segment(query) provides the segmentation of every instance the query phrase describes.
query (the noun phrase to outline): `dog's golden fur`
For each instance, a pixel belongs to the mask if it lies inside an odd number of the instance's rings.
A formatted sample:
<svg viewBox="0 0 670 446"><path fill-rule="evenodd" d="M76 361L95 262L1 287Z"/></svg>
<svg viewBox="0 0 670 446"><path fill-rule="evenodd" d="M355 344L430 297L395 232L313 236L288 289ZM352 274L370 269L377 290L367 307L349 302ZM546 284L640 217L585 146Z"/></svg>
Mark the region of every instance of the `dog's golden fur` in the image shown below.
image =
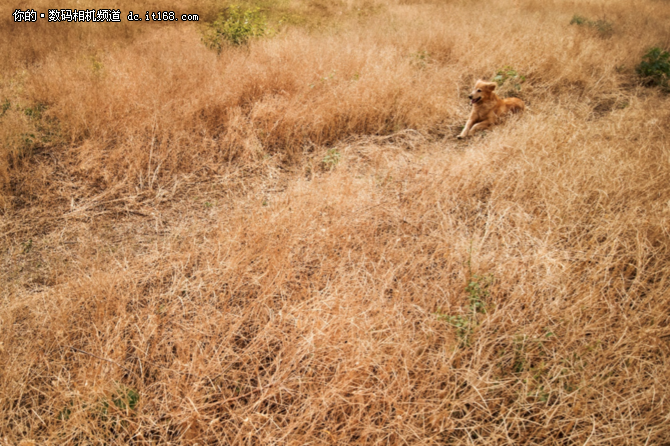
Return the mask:
<svg viewBox="0 0 670 446"><path fill-rule="evenodd" d="M469 95L473 108L469 118L462 132L458 137L460 139L471 135L478 130L484 130L495 124L497 124L501 117L510 112L520 112L524 110L525 106L523 101L517 98L500 99L494 92L496 87L496 83L482 81L478 80L471 94Z"/></svg>

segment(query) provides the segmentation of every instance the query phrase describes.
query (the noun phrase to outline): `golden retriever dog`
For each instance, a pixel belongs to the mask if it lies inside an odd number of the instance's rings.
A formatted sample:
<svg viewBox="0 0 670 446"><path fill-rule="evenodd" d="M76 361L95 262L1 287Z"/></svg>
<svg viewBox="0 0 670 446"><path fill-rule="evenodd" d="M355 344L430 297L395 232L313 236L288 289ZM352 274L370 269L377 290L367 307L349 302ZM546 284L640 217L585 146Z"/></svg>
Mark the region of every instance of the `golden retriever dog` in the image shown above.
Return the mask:
<svg viewBox="0 0 670 446"><path fill-rule="evenodd" d="M524 102L517 98L500 99L494 92L497 83L478 80L472 92L469 96L473 108L469 118L462 132L457 138L460 139L470 136L479 130L484 130L497 123L503 116L509 112L522 112L525 108Z"/></svg>

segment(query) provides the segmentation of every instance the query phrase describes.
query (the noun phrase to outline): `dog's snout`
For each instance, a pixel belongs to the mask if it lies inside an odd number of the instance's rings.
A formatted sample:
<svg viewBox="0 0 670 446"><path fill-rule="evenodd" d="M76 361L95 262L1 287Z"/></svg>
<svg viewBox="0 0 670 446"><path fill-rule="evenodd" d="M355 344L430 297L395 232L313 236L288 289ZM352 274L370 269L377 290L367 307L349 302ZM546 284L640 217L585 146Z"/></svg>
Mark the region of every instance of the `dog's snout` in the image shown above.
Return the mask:
<svg viewBox="0 0 670 446"><path fill-rule="evenodd" d="M474 97L471 95L469 95L468 98L471 99Z"/></svg>

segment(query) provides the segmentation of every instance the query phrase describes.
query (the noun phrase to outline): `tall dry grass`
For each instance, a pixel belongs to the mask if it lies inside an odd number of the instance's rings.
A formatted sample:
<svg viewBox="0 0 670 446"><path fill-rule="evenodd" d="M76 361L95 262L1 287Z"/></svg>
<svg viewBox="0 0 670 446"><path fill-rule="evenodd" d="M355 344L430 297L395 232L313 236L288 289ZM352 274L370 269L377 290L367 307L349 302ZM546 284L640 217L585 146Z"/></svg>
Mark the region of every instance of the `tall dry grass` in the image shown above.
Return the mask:
<svg viewBox="0 0 670 446"><path fill-rule="evenodd" d="M670 443L668 424L669 367L668 226L670 196L667 139L670 116L668 97L637 85L633 68L648 45L670 45L668 4L652 2L405 2L366 5L362 14L355 3L283 3L294 23L244 48L225 48L219 55L205 48L193 26L150 27L131 35L101 35L100 42L67 52L59 49L4 66L3 91L16 106L0 119L3 135L22 135L30 125L45 140L19 156L7 151L0 319L0 438L8 445L30 440L48 444L660 444ZM465 93L477 77L488 77L506 65L527 76L519 91L504 85L503 91L520 95L529 104L529 112L463 144L453 140L468 113ZM574 13L612 21L613 35L568 24ZM305 25L300 13L321 10L319 20Z"/></svg>
<svg viewBox="0 0 670 446"><path fill-rule="evenodd" d="M616 67L633 67L649 42L668 41L667 31L660 25L666 16L653 14L664 5L650 4L645 19L660 24L643 26L625 15L625 9L611 7L619 31L610 39L598 39L584 30L566 25L574 8L567 8L560 20L549 12L532 24L543 28L541 33L530 31L523 8L500 5L474 21L472 8L462 4L446 8L433 5L405 5L317 33L292 29L243 49L231 48L219 56L204 47L194 27L162 27L156 32L145 31L130 44L112 46L87 42L86 48L69 56L64 50L44 55L30 77L22 82L25 103L47 106L46 117L57 123L60 140L72 145L86 174L101 178L106 185L127 177L144 185L151 177L196 169L204 165L240 158L253 160L266 153L277 153L290 160L298 159L307 144L326 145L353 134L386 134L406 128L445 135L458 120L459 93L477 76L489 76L494 69L510 64L533 80L532 87L551 94L572 92L593 97L614 92L622 81ZM490 32L507 38L484 56L474 49L489 46ZM563 51L552 51L561 41ZM70 24L59 24L61 28L74 29ZM139 28L123 23L125 30ZM593 8L578 8L592 14Z"/></svg>

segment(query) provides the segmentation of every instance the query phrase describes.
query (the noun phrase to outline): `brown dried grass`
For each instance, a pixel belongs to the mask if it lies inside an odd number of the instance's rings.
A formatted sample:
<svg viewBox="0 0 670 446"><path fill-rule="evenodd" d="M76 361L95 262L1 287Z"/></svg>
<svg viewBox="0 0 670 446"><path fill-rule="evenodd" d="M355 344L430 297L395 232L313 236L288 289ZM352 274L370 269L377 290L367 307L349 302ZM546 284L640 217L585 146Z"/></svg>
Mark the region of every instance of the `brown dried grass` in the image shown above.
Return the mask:
<svg viewBox="0 0 670 446"><path fill-rule="evenodd" d="M21 106L0 122L3 138L35 130L52 136L30 154L5 154L0 323L0 441L10 444L31 440L46 444L661 444L670 442L668 423L670 383L669 211L668 96L637 86L630 70L648 45L669 43L667 3L651 0L632 5L627 2L471 2L387 4L361 16L353 4L330 5L332 26L291 27L245 48L227 48L218 56L203 47L193 27L148 27L137 35L102 34L98 43L8 62L1 92ZM461 145L453 139L468 112L464 95L474 79L509 64L529 78L520 91L529 112ZM567 24L574 12L613 21L614 34L606 38ZM23 109L44 103L43 116L29 120ZM487 312L473 312L473 299L482 301ZM338 164L323 162L328 153L341 156ZM302 12L317 3L288 5ZM485 289L467 292L473 281ZM130 410L128 394L140 401Z"/></svg>

